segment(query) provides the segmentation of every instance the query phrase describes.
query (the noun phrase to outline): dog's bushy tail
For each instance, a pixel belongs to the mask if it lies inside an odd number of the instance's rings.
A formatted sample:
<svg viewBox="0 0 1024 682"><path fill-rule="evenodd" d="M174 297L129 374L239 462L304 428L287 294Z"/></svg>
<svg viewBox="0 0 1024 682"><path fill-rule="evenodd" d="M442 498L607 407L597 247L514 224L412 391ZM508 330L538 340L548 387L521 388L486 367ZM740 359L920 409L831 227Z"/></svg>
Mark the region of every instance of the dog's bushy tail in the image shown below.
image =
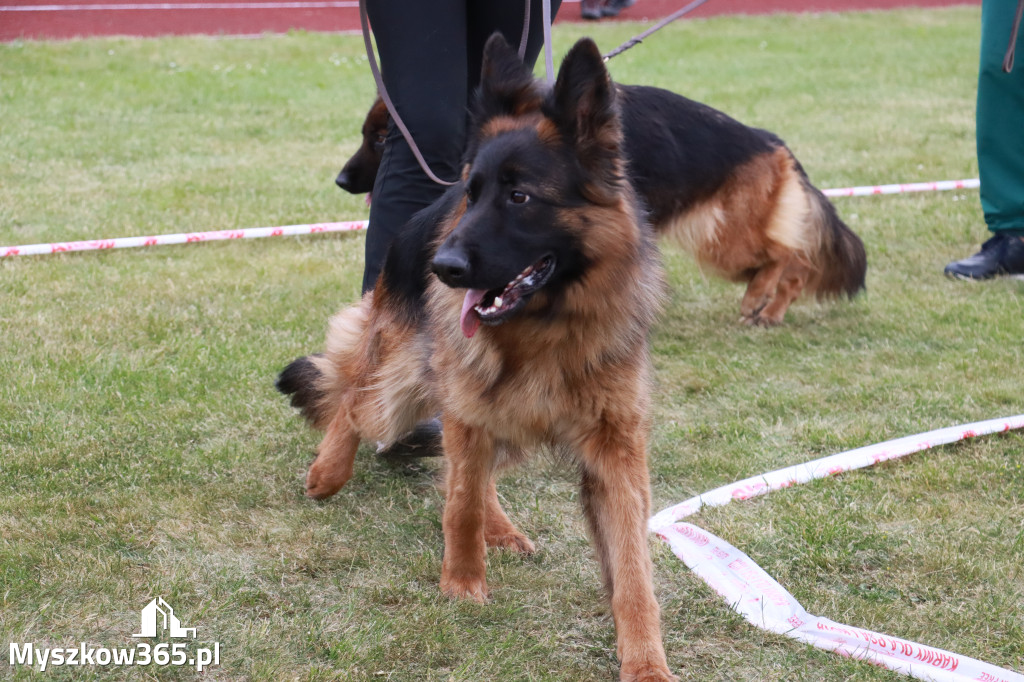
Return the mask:
<svg viewBox="0 0 1024 682"><path fill-rule="evenodd" d="M810 228L817 236L817 253L810 254L819 275L808 282L808 288L819 299L844 297L851 298L864 289L867 264L866 252L862 241L842 220L831 202L820 190L813 186L801 168L801 179L809 205L808 219Z"/></svg>
<svg viewBox="0 0 1024 682"><path fill-rule="evenodd" d="M315 428L324 429L332 413L329 397L330 391L326 385L324 368L325 358L320 354L297 358L281 371L275 383L277 390L290 397L290 403L292 407L299 409L301 415Z"/></svg>
<svg viewBox="0 0 1024 682"><path fill-rule="evenodd" d="M330 319L326 352L297 358L281 371L275 383L276 388L282 393L290 396L291 405L300 410L300 414L315 428L324 430L343 406L351 388L350 382L341 368L353 365L350 358L361 351L360 345L367 322L371 298L367 296L359 303L343 310Z"/></svg>

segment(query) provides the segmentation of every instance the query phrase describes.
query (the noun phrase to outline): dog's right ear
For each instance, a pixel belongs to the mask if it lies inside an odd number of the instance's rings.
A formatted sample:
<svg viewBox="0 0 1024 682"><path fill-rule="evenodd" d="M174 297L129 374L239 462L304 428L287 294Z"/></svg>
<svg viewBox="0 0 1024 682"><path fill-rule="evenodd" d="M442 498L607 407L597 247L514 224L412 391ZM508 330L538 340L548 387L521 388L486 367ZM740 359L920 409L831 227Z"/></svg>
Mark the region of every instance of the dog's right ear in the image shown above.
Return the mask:
<svg viewBox="0 0 1024 682"><path fill-rule="evenodd" d="M496 32L488 40L484 49L480 87L476 97L475 118L478 123L500 116L518 116L540 109L541 95L531 72L501 34Z"/></svg>

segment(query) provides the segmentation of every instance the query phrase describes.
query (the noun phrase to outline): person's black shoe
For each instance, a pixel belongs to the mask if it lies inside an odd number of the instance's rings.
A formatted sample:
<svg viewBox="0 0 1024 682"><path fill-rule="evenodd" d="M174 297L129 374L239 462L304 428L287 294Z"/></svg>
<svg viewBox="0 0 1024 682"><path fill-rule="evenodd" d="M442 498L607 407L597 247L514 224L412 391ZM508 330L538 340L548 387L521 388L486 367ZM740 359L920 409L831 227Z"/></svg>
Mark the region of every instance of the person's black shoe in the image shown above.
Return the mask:
<svg viewBox="0 0 1024 682"><path fill-rule="evenodd" d="M581 18L588 20L599 20L602 16L601 0L581 0Z"/></svg>
<svg viewBox="0 0 1024 682"><path fill-rule="evenodd" d="M981 251L967 258L949 263L943 271L947 276L965 280L986 280L1001 275L1024 276L1024 240L1016 236L997 234L982 244Z"/></svg>
<svg viewBox="0 0 1024 682"><path fill-rule="evenodd" d="M443 455L442 438L442 428L440 419L436 418L418 424L413 431L389 446L378 447L377 454L384 457L407 458L435 457Z"/></svg>
<svg viewBox="0 0 1024 682"><path fill-rule="evenodd" d="M618 15L622 9L625 9L635 4L635 0L608 0L601 8L602 15L606 17L614 17Z"/></svg>

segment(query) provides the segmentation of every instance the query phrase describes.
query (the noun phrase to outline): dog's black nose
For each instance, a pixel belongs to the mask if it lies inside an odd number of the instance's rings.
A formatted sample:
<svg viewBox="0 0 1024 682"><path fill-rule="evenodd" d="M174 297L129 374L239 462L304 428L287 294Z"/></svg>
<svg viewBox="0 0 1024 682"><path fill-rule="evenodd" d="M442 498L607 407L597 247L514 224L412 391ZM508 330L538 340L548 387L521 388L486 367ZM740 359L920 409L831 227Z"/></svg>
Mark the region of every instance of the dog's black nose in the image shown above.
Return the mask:
<svg viewBox="0 0 1024 682"><path fill-rule="evenodd" d="M460 249L446 248L443 244L441 248L436 254L431 264L432 271L446 284L453 287L459 287L469 274L470 266L467 256Z"/></svg>
<svg viewBox="0 0 1024 682"><path fill-rule="evenodd" d="M350 188L352 181L349 174L346 169L343 169L337 176L335 181L336 185L345 190L350 192Z"/></svg>

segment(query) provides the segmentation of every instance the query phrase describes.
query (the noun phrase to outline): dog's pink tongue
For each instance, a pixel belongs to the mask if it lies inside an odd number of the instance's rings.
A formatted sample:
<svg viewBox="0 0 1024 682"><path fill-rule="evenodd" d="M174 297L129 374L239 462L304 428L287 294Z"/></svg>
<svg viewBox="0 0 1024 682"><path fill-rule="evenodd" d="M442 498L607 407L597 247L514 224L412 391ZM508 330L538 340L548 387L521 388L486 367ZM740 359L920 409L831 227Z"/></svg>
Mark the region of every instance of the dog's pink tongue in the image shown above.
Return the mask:
<svg viewBox="0 0 1024 682"><path fill-rule="evenodd" d="M469 289L466 293L463 303L460 319L460 326L463 333L466 338L472 338L479 328L481 321L474 307L482 301L486 293L486 290Z"/></svg>

